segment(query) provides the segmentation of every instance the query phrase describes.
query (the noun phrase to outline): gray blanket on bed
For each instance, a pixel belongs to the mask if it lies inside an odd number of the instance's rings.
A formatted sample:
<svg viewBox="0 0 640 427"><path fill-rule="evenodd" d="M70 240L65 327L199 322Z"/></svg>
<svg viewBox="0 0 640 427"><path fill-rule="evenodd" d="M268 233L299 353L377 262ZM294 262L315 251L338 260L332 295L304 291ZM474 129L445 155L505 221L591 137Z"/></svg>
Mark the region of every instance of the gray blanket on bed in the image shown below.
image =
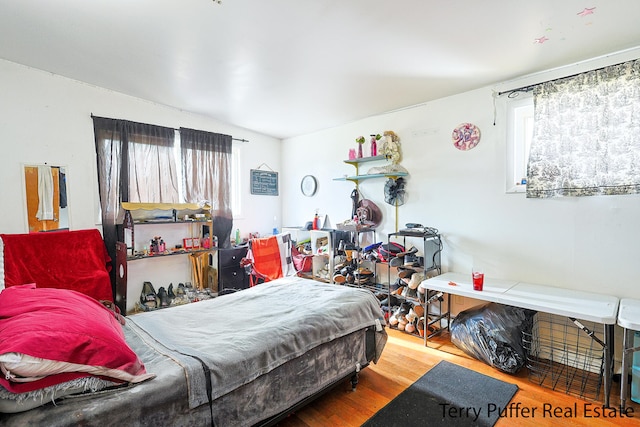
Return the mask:
<svg viewBox="0 0 640 427"><path fill-rule="evenodd" d="M382 317L379 302L370 291L292 277L258 285L250 289L197 303L130 316L126 319L146 340L153 341L167 354L183 366L188 376L189 404L193 408L208 402L205 373L200 362L204 363L211 373L213 399L232 391L292 359L321 344L377 324ZM286 287L286 293L278 292Z"/></svg>

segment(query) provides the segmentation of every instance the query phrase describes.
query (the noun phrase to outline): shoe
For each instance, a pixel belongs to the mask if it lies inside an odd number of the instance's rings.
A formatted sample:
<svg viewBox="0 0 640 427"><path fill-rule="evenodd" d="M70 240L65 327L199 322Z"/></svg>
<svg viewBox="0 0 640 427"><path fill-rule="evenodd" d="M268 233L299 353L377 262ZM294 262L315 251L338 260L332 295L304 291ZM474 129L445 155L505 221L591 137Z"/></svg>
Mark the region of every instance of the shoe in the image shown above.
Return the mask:
<svg viewBox="0 0 640 427"><path fill-rule="evenodd" d="M173 290L173 284L171 283L168 288L167 293L168 296L170 301L173 301L176 297L176 296Z"/></svg>
<svg viewBox="0 0 640 427"><path fill-rule="evenodd" d="M366 268L359 268L357 274L360 276L373 276L374 273L370 270Z"/></svg>
<svg viewBox="0 0 640 427"><path fill-rule="evenodd" d="M398 277L403 279L406 278L410 278L415 272L415 270L411 269L404 269L398 273Z"/></svg>
<svg viewBox="0 0 640 427"><path fill-rule="evenodd" d="M396 306L399 304L399 300L393 295L392 295L388 298L386 298L380 301L381 306Z"/></svg>
<svg viewBox="0 0 640 427"><path fill-rule="evenodd" d="M151 282L144 282L140 298L140 302L142 306L146 309L155 309L159 307L159 300L155 290Z"/></svg>
<svg viewBox="0 0 640 427"><path fill-rule="evenodd" d="M403 296L407 298L413 298L417 299L418 298L417 291L416 289L411 289L411 288L407 286L405 289L407 291L403 292Z"/></svg>
<svg viewBox="0 0 640 427"><path fill-rule="evenodd" d="M404 331L408 322L405 316L403 316L398 319L397 329L400 330Z"/></svg>
<svg viewBox="0 0 640 427"><path fill-rule="evenodd" d="M399 267L403 265L404 263L403 259L399 257L393 257L389 262L389 266L394 267Z"/></svg>
<svg viewBox="0 0 640 427"><path fill-rule="evenodd" d="M396 257L401 258L407 256L405 255L409 255L417 253L417 249L414 245L414 247L411 247L409 250L396 254Z"/></svg>
<svg viewBox="0 0 640 427"><path fill-rule="evenodd" d="M411 254L409 254L404 257L404 266L409 267L417 267L421 265L418 261L418 257Z"/></svg>
<svg viewBox="0 0 640 427"><path fill-rule="evenodd" d="M418 332L421 337L424 337L425 319L424 317L420 317L418 320L416 328Z"/></svg>
<svg viewBox="0 0 640 427"><path fill-rule="evenodd" d="M382 301L386 299L387 298L387 294L384 292L377 292L373 295L380 301Z"/></svg>
<svg viewBox="0 0 640 427"><path fill-rule="evenodd" d="M424 316L424 309L422 305L415 305L413 308L414 311L418 318L420 318Z"/></svg>
<svg viewBox="0 0 640 427"><path fill-rule="evenodd" d="M399 279L397 279L394 283L390 285L390 292L392 293L400 287L403 286L403 282Z"/></svg>
<svg viewBox="0 0 640 427"><path fill-rule="evenodd" d="M389 320L388 321L391 326L394 326L398 324L398 319L396 315L394 314L392 314L389 318Z"/></svg>
<svg viewBox="0 0 640 427"><path fill-rule="evenodd" d="M175 295L179 297L183 297L186 295L186 291L185 287L183 283L179 283L179 284L175 293L177 294Z"/></svg>
<svg viewBox="0 0 640 427"><path fill-rule="evenodd" d="M408 333L415 333L416 329L415 323L411 322L407 323L404 330Z"/></svg>
<svg viewBox="0 0 640 427"><path fill-rule="evenodd" d="M160 287L158 291L157 295L160 301L159 307L168 307L170 304L168 294L164 287Z"/></svg>
<svg viewBox="0 0 640 427"><path fill-rule="evenodd" d="M342 284L346 282L346 280L347 280L345 276L341 274L337 274L333 276L333 281L336 283Z"/></svg>
<svg viewBox="0 0 640 427"><path fill-rule="evenodd" d="M417 273L412 275L408 284L408 287L411 289L416 290L421 283L425 277L421 274Z"/></svg>

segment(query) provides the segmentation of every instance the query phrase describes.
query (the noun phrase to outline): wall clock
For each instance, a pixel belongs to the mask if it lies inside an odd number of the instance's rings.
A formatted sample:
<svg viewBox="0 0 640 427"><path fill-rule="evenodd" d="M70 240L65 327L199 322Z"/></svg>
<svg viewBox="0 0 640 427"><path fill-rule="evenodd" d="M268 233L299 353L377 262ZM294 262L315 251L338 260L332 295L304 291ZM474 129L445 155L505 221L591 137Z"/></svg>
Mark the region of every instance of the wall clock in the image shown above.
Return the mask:
<svg viewBox="0 0 640 427"><path fill-rule="evenodd" d="M315 177L311 175L307 175L302 178L301 184L301 188L302 194L308 197L312 196L316 193L317 189L317 181Z"/></svg>

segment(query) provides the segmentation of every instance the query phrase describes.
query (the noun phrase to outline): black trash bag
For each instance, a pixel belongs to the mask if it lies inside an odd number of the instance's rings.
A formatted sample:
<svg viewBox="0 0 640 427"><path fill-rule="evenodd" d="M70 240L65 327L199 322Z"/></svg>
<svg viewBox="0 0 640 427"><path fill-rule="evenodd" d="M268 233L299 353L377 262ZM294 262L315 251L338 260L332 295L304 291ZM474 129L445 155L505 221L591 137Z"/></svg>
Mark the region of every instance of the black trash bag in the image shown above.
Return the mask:
<svg viewBox="0 0 640 427"><path fill-rule="evenodd" d="M491 303L485 305L471 308L460 313L452 322L450 328L452 343L468 354L506 373L515 374L525 365L526 356L522 341L522 332L531 333L535 311L501 304Z"/></svg>

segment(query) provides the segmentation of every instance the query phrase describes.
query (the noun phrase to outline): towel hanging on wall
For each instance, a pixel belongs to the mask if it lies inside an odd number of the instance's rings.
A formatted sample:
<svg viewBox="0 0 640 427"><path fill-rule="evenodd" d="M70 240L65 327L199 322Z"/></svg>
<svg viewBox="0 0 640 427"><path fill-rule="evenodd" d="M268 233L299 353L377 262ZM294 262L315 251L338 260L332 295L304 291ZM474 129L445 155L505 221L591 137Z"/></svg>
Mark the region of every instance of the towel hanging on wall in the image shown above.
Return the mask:
<svg viewBox="0 0 640 427"><path fill-rule="evenodd" d="M48 220L54 220L53 207L53 194L54 190L53 177L50 166L42 165L38 165L38 195L39 199L38 208L36 215L36 218L41 221Z"/></svg>

